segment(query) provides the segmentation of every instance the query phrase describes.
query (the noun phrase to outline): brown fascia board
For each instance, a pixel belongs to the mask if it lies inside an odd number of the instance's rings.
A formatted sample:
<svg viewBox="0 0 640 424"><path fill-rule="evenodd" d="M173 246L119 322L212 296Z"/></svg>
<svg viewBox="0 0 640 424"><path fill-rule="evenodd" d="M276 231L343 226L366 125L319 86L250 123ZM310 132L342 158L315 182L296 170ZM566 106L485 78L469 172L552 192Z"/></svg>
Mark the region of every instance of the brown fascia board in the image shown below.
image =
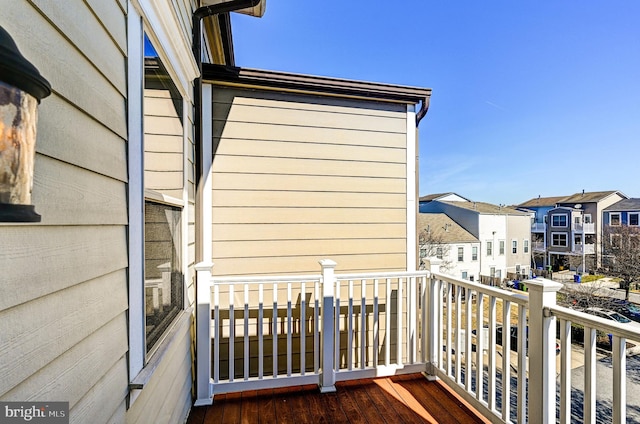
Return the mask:
<svg viewBox="0 0 640 424"><path fill-rule="evenodd" d="M203 64L203 83L229 83L247 86L253 86L269 88L279 88L285 90L293 90L310 93L325 94L383 100L415 104L430 97L432 90L428 88L423 88L334 78L246 68L208 64Z"/></svg>

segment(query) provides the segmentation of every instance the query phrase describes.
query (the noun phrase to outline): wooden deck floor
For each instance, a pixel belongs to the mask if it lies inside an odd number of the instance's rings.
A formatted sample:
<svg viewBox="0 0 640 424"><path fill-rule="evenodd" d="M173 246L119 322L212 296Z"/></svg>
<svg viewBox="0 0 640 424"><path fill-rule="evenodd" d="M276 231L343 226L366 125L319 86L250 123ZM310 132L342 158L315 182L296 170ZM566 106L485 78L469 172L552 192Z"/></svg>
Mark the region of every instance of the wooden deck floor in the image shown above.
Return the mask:
<svg viewBox="0 0 640 424"><path fill-rule="evenodd" d="M488 423L489 421L467 405L439 381L435 382L428 381L420 374L384 378L360 380L338 383L336 393L320 394L316 386L297 386L284 389L253 391L223 395L216 395L213 406L192 408L187 424L250 423L409 423Z"/></svg>

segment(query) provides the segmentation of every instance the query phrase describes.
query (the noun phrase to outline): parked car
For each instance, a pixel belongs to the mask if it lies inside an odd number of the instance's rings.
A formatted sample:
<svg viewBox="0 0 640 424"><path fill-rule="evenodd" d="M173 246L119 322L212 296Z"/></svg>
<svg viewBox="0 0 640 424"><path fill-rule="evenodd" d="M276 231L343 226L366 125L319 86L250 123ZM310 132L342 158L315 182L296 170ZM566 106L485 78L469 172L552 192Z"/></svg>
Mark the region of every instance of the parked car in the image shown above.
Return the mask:
<svg viewBox="0 0 640 424"><path fill-rule="evenodd" d="M640 331L640 323L632 321L628 318L618 312L597 307L585 308L584 312L602 318L610 320L633 327L635 330Z"/></svg>
<svg viewBox="0 0 640 424"><path fill-rule="evenodd" d="M510 350L517 352L518 350L518 326L510 326ZM496 329L496 343L502 346L502 341L503 327L499 325ZM560 345L556 341L556 355L560 353ZM528 347L528 327L526 327L527 333L527 349Z"/></svg>
<svg viewBox="0 0 640 424"><path fill-rule="evenodd" d="M629 302L625 300L615 300L610 308L613 310L636 322L640 322L640 307L633 303Z"/></svg>

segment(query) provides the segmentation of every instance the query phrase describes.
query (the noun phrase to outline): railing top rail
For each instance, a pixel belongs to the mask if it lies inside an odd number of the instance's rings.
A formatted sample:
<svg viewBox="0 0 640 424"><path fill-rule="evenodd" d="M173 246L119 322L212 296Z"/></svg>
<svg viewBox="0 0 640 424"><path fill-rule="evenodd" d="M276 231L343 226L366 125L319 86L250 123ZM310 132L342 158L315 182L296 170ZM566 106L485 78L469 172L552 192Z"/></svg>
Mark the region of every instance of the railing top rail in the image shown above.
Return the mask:
<svg viewBox="0 0 640 424"><path fill-rule="evenodd" d="M431 273L428 271L422 270L424 271L405 271L389 272L367 273L355 273L335 274L335 278L338 280L360 280L365 279L369 280L374 279L399 278L422 277L429 277Z"/></svg>
<svg viewBox="0 0 640 424"><path fill-rule="evenodd" d="M510 301L517 304L528 305L529 301L528 294L524 292L515 293L495 287L481 284L477 282L466 280L451 276L438 273L433 273L432 276L438 279L463 287L502 299Z"/></svg>
<svg viewBox="0 0 640 424"><path fill-rule="evenodd" d="M628 339L636 341L640 341L640 331L624 327L624 325L603 318L588 314L584 312L561 306L546 307L546 309L550 314L558 318L570 321L575 324L578 324L592 328L596 328L603 331Z"/></svg>
<svg viewBox="0 0 640 424"><path fill-rule="evenodd" d="M312 282L321 281L323 275L319 274L311 274L307 275L277 275L257 276L223 277L212 277L210 281L210 285L221 284L234 284L257 283L278 283L301 282Z"/></svg>

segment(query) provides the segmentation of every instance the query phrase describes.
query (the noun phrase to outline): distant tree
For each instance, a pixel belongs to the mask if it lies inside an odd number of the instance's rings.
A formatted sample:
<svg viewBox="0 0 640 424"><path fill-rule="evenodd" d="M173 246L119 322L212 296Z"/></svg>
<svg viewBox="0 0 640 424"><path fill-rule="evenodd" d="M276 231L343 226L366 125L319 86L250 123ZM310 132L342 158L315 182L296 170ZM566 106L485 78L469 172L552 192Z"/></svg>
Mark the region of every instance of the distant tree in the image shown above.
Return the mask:
<svg viewBox="0 0 640 424"><path fill-rule="evenodd" d="M620 226L606 226L603 232L602 243L603 252L602 261L602 265L609 275L620 279L620 288L625 289L625 299L628 300L630 287L632 282L640 278L640 228L622 225Z"/></svg>
<svg viewBox="0 0 640 424"><path fill-rule="evenodd" d="M450 257L450 244L446 243L442 232L427 228L419 232L420 265L420 269L425 269L427 260L428 261L435 258L441 260L440 267L441 272L445 273L453 268L453 262Z"/></svg>

